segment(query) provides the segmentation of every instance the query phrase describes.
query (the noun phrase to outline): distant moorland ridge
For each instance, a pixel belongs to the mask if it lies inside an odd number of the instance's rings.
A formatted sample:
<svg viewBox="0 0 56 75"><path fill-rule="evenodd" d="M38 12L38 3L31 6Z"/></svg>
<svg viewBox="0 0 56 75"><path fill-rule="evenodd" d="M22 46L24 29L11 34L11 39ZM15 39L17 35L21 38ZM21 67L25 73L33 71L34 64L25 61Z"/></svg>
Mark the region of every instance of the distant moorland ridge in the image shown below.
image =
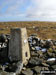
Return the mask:
<svg viewBox="0 0 56 75"><path fill-rule="evenodd" d="M56 22L42 22L36 21L32 21L30 22L0 22L0 33L4 33L5 34L10 33L10 29L14 27L26 27L27 28L28 36L32 34L37 34L38 36L39 37L43 39L49 39L47 38L55 39L56 41Z"/></svg>

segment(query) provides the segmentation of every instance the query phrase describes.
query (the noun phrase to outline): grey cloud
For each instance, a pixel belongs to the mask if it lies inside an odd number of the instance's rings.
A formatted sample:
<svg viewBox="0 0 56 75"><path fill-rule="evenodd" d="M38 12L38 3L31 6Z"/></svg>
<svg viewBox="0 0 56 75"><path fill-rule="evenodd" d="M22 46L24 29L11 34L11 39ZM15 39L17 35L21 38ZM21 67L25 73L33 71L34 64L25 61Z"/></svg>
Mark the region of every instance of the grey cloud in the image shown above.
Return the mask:
<svg viewBox="0 0 56 75"><path fill-rule="evenodd" d="M34 18L38 18L42 17L42 20L44 16L45 20L47 18L52 18L56 17L56 0L32 0L33 2L31 3L34 3L30 6L29 7L27 11L27 16L26 17ZM36 6L33 6L34 5Z"/></svg>

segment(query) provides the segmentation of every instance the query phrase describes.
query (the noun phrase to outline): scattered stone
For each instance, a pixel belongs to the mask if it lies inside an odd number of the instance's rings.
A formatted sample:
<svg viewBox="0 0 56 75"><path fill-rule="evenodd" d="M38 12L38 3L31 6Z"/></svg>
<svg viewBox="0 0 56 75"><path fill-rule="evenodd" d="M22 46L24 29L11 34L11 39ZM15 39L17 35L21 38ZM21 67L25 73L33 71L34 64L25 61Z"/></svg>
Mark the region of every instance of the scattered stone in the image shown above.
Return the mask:
<svg viewBox="0 0 56 75"><path fill-rule="evenodd" d="M38 53L38 54L41 59L43 56L43 52L41 50L36 52Z"/></svg>
<svg viewBox="0 0 56 75"><path fill-rule="evenodd" d="M27 69L24 71L22 71L22 75L33 75L33 71L32 70L28 68L29 69Z"/></svg>
<svg viewBox="0 0 56 75"><path fill-rule="evenodd" d="M2 71L1 70L0 75L8 75L10 74L4 71Z"/></svg>
<svg viewBox="0 0 56 75"><path fill-rule="evenodd" d="M49 67L49 65L45 63L42 63L43 66L48 67Z"/></svg>
<svg viewBox="0 0 56 75"><path fill-rule="evenodd" d="M56 58L49 58L47 61L51 62L52 61L56 61Z"/></svg>
<svg viewBox="0 0 56 75"><path fill-rule="evenodd" d="M48 53L47 51L48 55L49 58L53 57L53 53L49 52Z"/></svg>
<svg viewBox="0 0 56 75"><path fill-rule="evenodd" d="M56 65L52 65L54 66L50 66L55 70L56 69Z"/></svg>
<svg viewBox="0 0 56 75"><path fill-rule="evenodd" d="M35 50L35 48L33 47L30 49Z"/></svg>
<svg viewBox="0 0 56 75"><path fill-rule="evenodd" d="M37 51L41 50L41 47L36 46L35 49Z"/></svg>
<svg viewBox="0 0 56 75"><path fill-rule="evenodd" d="M2 65L0 65L0 70L2 70Z"/></svg>
<svg viewBox="0 0 56 75"><path fill-rule="evenodd" d="M20 75L18 74L23 75L40 75L41 70L42 71L46 71L45 70L47 71L52 70L56 70L56 44L55 46L56 41L55 43L54 41L50 39L46 40L42 40L34 35L31 35L28 40L30 48L31 57L29 61L30 62L28 62L27 57L27 52L24 56L26 55L26 61L27 59L28 64L27 65L23 65L22 60L21 62L20 56L18 55L20 52L20 50L18 54L16 51L16 55L15 56L15 51L13 54L14 54L12 57L12 59L14 55L15 57L15 59L17 55L19 58L17 58L18 60L19 61L15 60L17 61L13 60L15 61L11 61L11 56L10 58L9 56L10 59L8 60L6 59L7 57L8 53L7 52L9 45L8 47L9 41L11 38L9 37L6 38L3 34L1 39L0 37L0 40L0 64L1 62L0 67L0 75ZM24 38L24 44L28 43L27 42L26 38L25 40ZM1 60L3 59L4 62L2 62ZM17 47L16 46L17 51L18 51ZM1 42L2 37L3 39ZM6 41L4 40L9 39ZM6 61L5 60L4 59L5 57ZM16 37L15 38L16 40ZM27 47L26 48L27 50Z"/></svg>
<svg viewBox="0 0 56 75"><path fill-rule="evenodd" d="M31 51L31 56L35 57L39 57L39 54L36 52L35 51Z"/></svg>
<svg viewBox="0 0 56 75"><path fill-rule="evenodd" d="M55 64L56 58L49 58L46 63L49 63L47 64L51 65Z"/></svg>
<svg viewBox="0 0 56 75"><path fill-rule="evenodd" d="M43 48L41 51L45 53L47 50L46 48Z"/></svg>
<svg viewBox="0 0 56 75"><path fill-rule="evenodd" d="M47 67L41 67L41 71L48 71L50 69Z"/></svg>
<svg viewBox="0 0 56 75"><path fill-rule="evenodd" d="M42 64L42 60L41 60L37 58L38 59L34 58L36 59L32 58L29 60L29 64L34 65L41 65Z"/></svg>
<svg viewBox="0 0 56 75"><path fill-rule="evenodd" d="M50 48L49 47L48 52L52 53L54 51L52 50L54 49Z"/></svg>
<svg viewBox="0 0 56 75"><path fill-rule="evenodd" d="M26 70L26 67L23 67L22 70Z"/></svg>
<svg viewBox="0 0 56 75"><path fill-rule="evenodd" d="M35 71L37 72L35 73L40 73L41 71L41 67L39 66L37 66L32 69Z"/></svg>

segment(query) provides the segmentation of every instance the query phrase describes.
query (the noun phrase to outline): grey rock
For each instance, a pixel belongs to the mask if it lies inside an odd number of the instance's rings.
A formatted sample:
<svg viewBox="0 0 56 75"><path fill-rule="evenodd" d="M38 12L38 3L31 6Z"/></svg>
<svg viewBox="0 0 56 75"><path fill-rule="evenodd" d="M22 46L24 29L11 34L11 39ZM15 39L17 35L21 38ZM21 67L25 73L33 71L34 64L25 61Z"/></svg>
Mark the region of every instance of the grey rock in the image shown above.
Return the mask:
<svg viewBox="0 0 56 75"><path fill-rule="evenodd" d="M48 67L49 67L49 65L45 63L42 63L43 66Z"/></svg>
<svg viewBox="0 0 56 75"><path fill-rule="evenodd" d="M51 57L53 57L53 54L50 52L48 52L48 56Z"/></svg>
<svg viewBox="0 0 56 75"><path fill-rule="evenodd" d="M36 52L40 55L43 55L43 53L41 50L39 51Z"/></svg>
<svg viewBox="0 0 56 75"><path fill-rule="evenodd" d="M41 67L41 70L44 71L48 71L50 69L47 67Z"/></svg>
<svg viewBox="0 0 56 75"><path fill-rule="evenodd" d="M55 69L56 69L56 65L53 65L52 68Z"/></svg>
<svg viewBox="0 0 56 75"><path fill-rule="evenodd" d="M1 70L0 75L8 75L10 74L4 71L2 71Z"/></svg>
<svg viewBox="0 0 56 75"><path fill-rule="evenodd" d="M27 68L24 72L23 70L22 73L24 75L33 75L33 71L32 70L28 68L28 70Z"/></svg>
<svg viewBox="0 0 56 75"><path fill-rule="evenodd" d="M0 71L0 75L16 75L16 73L10 72L11 73L4 71Z"/></svg>
<svg viewBox="0 0 56 75"><path fill-rule="evenodd" d="M46 63L50 65L54 65L56 63L53 61L49 62L51 61L47 61Z"/></svg>
<svg viewBox="0 0 56 75"><path fill-rule="evenodd" d="M36 57L40 56L39 55L37 52L33 51L31 51L31 56Z"/></svg>
<svg viewBox="0 0 56 75"><path fill-rule="evenodd" d="M38 59L31 58L31 61L30 59L29 64L34 65L41 65L42 63L42 61L41 60L37 58Z"/></svg>
<svg viewBox="0 0 56 75"><path fill-rule="evenodd" d="M0 65L0 70L2 70L2 65Z"/></svg>
<svg viewBox="0 0 56 75"><path fill-rule="evenodd" d="M40 73L41 69L41 67L37 66L32 69L37 73Z"/></svg>
<svg viewBox="0 0 56 75"><path fill-rule="evenodd" d="M33 69L37 75L41 73L40 72L45 70L49 70L48 67L43 67L37 66L33 68Z"/></svg>

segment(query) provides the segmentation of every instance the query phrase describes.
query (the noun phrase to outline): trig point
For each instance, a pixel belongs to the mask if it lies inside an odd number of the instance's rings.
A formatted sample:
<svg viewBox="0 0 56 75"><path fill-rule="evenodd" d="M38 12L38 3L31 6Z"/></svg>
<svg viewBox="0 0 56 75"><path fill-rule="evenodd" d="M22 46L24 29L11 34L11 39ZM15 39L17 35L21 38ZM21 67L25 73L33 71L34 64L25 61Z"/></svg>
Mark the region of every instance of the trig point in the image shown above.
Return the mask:
<svg viewBox="0 0 56 75"><path fill-rule="evenodd" d="M28 43L27 38L28 40L27 36L27 33L26 28L12 28L11 30L11 34L10 39L11 37L9 44L9 57L11 61L22 61L24 63L22 64L27 64L28 61L30 57L30 52Z"/></svg>

